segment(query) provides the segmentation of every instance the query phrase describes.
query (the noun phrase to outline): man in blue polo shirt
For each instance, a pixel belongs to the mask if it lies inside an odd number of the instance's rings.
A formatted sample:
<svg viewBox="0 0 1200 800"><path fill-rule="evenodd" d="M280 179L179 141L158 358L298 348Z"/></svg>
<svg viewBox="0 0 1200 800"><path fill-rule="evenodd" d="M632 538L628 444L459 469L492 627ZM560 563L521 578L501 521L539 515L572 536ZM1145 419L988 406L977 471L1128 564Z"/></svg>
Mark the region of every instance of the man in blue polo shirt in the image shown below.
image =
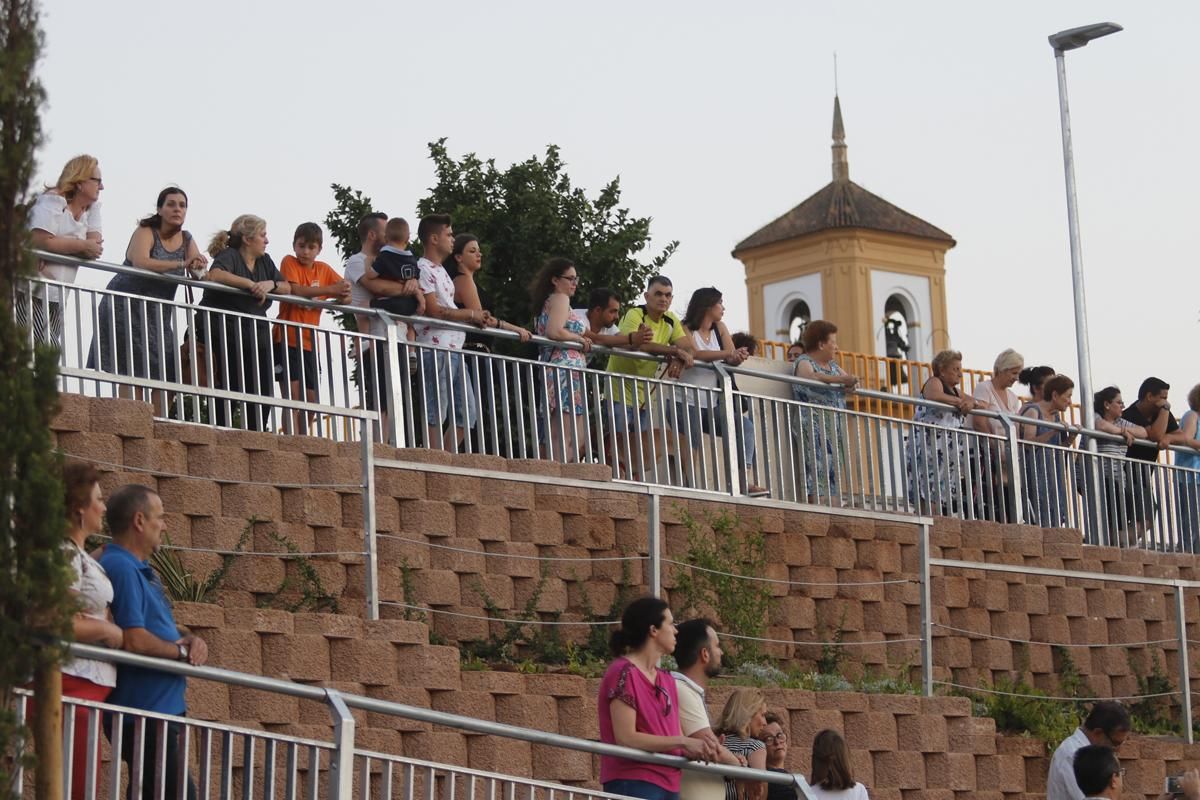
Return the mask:
<svg viewBox="0 0 1200 800"><path fill-rule="evenodd" d="M98 560L112 581L114 596L112 607L114 621L123 631L126 651L203 666L207 657L207 643L177 626L161 582L148 560L160 544L165 527L162 501L158 494L142 485L127 485L114 492L108 503L106 518L113 538ZM119 665L116 685L107 702L131 708L180 716L186 715L185 677L140 667ZM161 759L157 753L158 725L147 725L144 738L142 798L155 798L155 770ZM172 721L166 733L165 775L161 775L168 798L178 797L178 739L183 726ZM136 720L126 716L123 727L121 759L132 766ZM105 715L105 731L111 740L112 715ZM195 787L187 777L187 798L195 797ZM135 796L131 786L129 797Z"/></svg>

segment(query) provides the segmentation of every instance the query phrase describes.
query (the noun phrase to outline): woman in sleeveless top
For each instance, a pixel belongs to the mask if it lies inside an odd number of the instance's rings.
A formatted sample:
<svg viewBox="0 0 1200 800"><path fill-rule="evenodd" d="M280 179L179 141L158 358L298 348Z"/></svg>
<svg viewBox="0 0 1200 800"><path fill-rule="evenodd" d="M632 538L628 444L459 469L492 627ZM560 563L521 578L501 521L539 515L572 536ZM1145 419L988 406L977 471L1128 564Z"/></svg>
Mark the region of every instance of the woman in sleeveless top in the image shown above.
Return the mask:
<svg viewBox="0 0 1200 800"><path fill-rule="evenodd" d="M947 350L937 353L931 364L932 375L921 390L923 399L947 405L952 408L919 406L913 418L914 426L908 445L909 495L918 507L918 513L950 515L963 510L966 496L973 486L969 438L958 431L967 427L966 416L971 410L986 404L961 393L962 357L960 352Z"/></svg>
<svg viewBox="0 0 1200 800"><path fill-rule="evenodd" d="M117 374L170 382L177 381L177 360L179 355L174 327L174 308L166 302L174 299L178 284L146 275L117 274L109 282L107 289L147 299L107 295L102 299L97 316L98 335L92 346L88 361L89 368ZM208 262L189 233L183 229L188 203L186 194L177 187L168 187L159 193L156 214L141 220L128 245L124 265L159 274L183 277L190 272L202 272ZM121 386L121 396L131 396L131 387Z"/></svg>
<svg viewBox="0 0 1200 800"><path fill-rule="evenodd" d="M793 434L800 451L800 460L805 476L808 502L835 505L841 504L839 475L843 473L846 432L845 415L838 412L846 408L846 393L857 388L858 378L844 372L836 362L838 351L836 324L823 320L813 320L806 326L802 338L804 353L794 362L793 375L826 385L822 387L792 384L793 399L801 403L798 421L793 417Z"/></svg>
<svg viewBox="0 0 1200 800"><path fill-rule="evenodd" d="M102 566L85 550L87 537L101 533L106 507L101 495L98 470L88 464L72 461L63 468L64 508L67 518L66 535L63 544L72 573L71 594L79 603L79 610L73 620L74 639L82 643L120 649L124 640L123 631L112 621L110 607L113 597L113 586ZM62 693L66 697L102 702L108 697L116 683L116 666L103 661L79 658L67 661L62 667ZM75 706L71 790L71 797L75 800L86 796L88 711L84 707ZM99 764L99 742L96 743L95 763Z"/></svg>
<svg viewBox="0 0 1200 800"><path fill-rule="evenodd" d="M1095 393L1093 401L1096 430L1123 437L1120 441L1096 439L1096 450L1099 455L1099 472L1101 484L1101 496L1094 501L1089 498L1085 508L1098 509L1107 526L1107 542L1101 541L1099 536L1089 539L1089 543L1116 545L1131 521L1132 499L1130 492L1130 477L1126 469L1126 451L1136 438L1146 438L1147 430L1122 418L1124 404L1119 388L1110 386ZM1086 485L1091 486L1090 475L1085 475Z"/></svg>
<svg viewBox="0 0 1200 800"><path fill-rule="evenodd" d="M1073 447L1078 432L1021 424L1021 430L1025 486L1030 523L1044 527L1061 527L1067 524L1066 509L1067 489L1074 464L1060 448ZM1074 384L1068 376L1058 375L1046 380L1042 388L1042 400L1029 404L1022 417L1063 423L1063 413L1071 406Z"/></svg>
<svg viewBox="0 0 1200 800"><path fill-rule="evenodd" d="M675 423L684 432L679 444L690 485L701 489L720 482L716 475L700 477L697 472L707 473L719 470L721 461L715 452L709 458L701 451L702 433L725 437L725 409L721 393L715 391L718 385L717 374L711 367L692 366L681 374L678 382L699 388L693 391L680 386L675 393ZM696 290L691 297L682 324L685 330L692 339L694 361L710 363L720 361L733 366L741 365L750 354L743 348L737 348L723 320L724 310L722 293L713 286ZM739 409L734 418L738 426L735 436L738 459L744 469L743 492L752 495L766 494L767 490L754 482L755 437L753 419Z"/></svg>
<svg viewBox="0 0 1200 800"><path fill-rule="evenodd" d="M574 463L586 454L586 425L583 369L587 367L586 356L591 350L591 342L584 335L588 323L571 306L570 300L578 286L578 274L574 263L568 259L557 257L548 260L533 281L530 289L532 303L536 314L535 333L555 341L578 343L583 349L552 346L541 346L538 359L554 367L545 369L544 391L549 413L549 458Z"/></svg>
<svg viewBox="0 0 1200 800"><path fill-rule="evenodd" d="M722 745L736 756L745 759L747 767L765 771L767 753L765 744L762 740L766 726L767 704L762 690L755 687L737 688L728 699L713 731L722 738ZM760 781L733 780L726 778L726 800L765 800L767 793L767 783Z"/></svg>

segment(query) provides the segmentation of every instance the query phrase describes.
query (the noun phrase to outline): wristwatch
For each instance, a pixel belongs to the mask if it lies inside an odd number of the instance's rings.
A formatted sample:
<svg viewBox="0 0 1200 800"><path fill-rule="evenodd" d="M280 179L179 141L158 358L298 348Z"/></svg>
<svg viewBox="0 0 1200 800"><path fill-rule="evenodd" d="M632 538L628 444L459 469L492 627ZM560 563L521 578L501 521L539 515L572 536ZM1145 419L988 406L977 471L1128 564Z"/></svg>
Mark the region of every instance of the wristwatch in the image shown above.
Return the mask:
<svg viewBox="0 0 1200 800"><path fill-rule="evenodd" d="M179 652L177 660L184 661L188 660L189 656L189 649L187 645L179 642L178 647Z"/></svg>

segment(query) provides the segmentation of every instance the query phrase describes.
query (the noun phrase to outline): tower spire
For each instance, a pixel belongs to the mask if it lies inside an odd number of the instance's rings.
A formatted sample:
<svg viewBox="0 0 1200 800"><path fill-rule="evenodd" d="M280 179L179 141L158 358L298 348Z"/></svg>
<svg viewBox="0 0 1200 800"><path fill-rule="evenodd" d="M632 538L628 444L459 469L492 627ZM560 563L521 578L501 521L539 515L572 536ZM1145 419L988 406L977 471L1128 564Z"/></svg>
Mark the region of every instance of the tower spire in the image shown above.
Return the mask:
<svg viewBox="0 0 1200 800"><path fill-rule="evenodd" d="M833 156L832 169L834 182L849 182L849 172L845 132L839 97L835 92L832 133L833 143L832 148Z"/></svg>

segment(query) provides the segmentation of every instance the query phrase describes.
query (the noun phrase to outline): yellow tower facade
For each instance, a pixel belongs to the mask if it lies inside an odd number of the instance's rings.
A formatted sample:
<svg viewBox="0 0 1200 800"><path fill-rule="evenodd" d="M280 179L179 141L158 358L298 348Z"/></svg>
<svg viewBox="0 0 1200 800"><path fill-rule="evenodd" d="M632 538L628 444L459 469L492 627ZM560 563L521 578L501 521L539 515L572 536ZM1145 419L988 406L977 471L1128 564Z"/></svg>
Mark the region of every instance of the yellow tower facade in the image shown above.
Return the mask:
<svg viewBox="0 0 1200 800"><path fill-rule="evenodd" d="M886 322L895 319L908 346L907 358L926 360L949 344L945 288L945 255L956 243L949 234L850 181L845 134L839 99L835 97L833 131L833 181L807 199L739 243L732 253L745 268L752 333L770 340L794 340L803 323L815 319L828 319L839 326L839 346L845 351L887 356Z"/></svg>

